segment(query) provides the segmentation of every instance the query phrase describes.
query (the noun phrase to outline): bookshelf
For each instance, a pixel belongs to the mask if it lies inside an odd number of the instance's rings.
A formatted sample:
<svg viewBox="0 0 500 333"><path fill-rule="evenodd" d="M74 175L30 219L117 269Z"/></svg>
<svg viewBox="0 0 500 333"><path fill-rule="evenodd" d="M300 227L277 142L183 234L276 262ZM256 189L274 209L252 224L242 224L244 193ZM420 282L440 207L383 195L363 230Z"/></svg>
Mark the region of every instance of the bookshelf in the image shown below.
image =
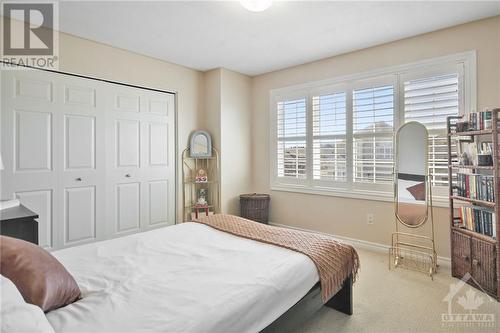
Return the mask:
<svg viewBox="0 0 500 333"><path fill-rule="evenodd" d="M500 301L500 206L498 202L500 197L499 188L499 164L500 152L498 139L499 131L499 115L500 109L493 109L481 113L471 114L466 117L451 116L447 120L449 193L450 226L452 276L462 279L467 272L473 277L467 282L490 295ZM476 165L461 165L454 160L452 152L452 145L476 145L475 150L481 142L491 142L491 153L493 165L480 166ZM483 119L491 119L491 126ZM462 127L469 126L469 132ZM473 159L472 164L478 163Z"/></svg>

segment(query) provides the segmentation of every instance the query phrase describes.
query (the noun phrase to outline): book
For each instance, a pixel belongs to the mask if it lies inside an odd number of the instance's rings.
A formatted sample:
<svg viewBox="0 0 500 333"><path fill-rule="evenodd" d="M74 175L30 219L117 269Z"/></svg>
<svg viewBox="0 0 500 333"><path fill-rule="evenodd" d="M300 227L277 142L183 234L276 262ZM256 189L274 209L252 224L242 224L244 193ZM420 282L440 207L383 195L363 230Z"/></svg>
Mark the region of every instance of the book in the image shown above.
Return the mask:
<svg viewBox="0 0 500 333"><path fill-rule="evenodd" d="M476 112L470 113L465 116L468 124L468 130L470 131L487 130L492 128L492 111L490 110L485 110L487 111Z"/></svg>
<svg viewBox="0 0 500 333"><path fill-rule="evenodd" d="M459 218L456 220L454 220L454 225L458 227L473 231L481 234L496 238L496 215L494 211L490 209L471 205L459 207Z"/></svg>
<svg viewBox="0 0 500 333"><path fill-rule="evenodd" d="M471 199L491 202L495 201L494 195L493 176L489 175L478 174L472 173L457 173L457 193L459 196Z"/></svg>

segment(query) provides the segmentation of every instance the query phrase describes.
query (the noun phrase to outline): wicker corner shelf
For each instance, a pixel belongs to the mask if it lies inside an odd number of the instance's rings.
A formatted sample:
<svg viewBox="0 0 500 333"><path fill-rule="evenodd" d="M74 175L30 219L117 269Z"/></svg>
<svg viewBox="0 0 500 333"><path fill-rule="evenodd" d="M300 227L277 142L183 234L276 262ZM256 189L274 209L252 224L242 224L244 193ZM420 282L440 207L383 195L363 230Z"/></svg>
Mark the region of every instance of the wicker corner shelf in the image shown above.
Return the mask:
<svg viewBox="0 0 500 333"><path fill-rule="evenodd" d="M468 283L486 292L500 302L500 244L499 240L500 226L500 206L498 202L500 196L499 185L499 163L500 153L498 145L499 125L499 115L500 109L493 109L492 114L492 129L463 132L452 132L453 123L462 117L451 116L447 118L448 141L448 154L449 196L450 222L451 254L452 276L462 279L468 272L472 277ZM475 166L471 165L463 166L452 163L452 141L457 142L461 141L459 137L468 136L473 138L477 136L486 136L490 136L494 148L492 153L493 161L493 166ZM491 172L493 179L493 189L495 202L473 199L455 195L453 191L454 187L452 175L458 169L467 169L473 172L486 171ZM492 210L495 214L496 235L492 237L471 230L458 227L454 225L455 217L455 201L466 202L474 206L484 207Z"/></svg>

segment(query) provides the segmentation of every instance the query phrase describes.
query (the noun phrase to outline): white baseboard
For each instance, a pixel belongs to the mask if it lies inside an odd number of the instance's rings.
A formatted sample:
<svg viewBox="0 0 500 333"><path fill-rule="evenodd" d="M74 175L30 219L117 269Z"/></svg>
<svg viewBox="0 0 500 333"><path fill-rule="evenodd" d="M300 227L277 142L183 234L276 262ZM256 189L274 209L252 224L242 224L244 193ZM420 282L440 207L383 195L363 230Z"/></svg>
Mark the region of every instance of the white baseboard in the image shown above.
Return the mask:
<svg viewBox="0 0 500 333"><path fill-rule="evenodd" d="M358 239L335 235L317 231L303 228L296 227L280 224L269 222L269 224L280 227L289 228L301 231L318 233L330 236L338 240L353 246L353 247L370 251L379 253L383 253L387 254L389 250L390 246L384 244L376 243ZM437 256L438 266L449 269L451 268L451 259L447 257Z"/></svg>

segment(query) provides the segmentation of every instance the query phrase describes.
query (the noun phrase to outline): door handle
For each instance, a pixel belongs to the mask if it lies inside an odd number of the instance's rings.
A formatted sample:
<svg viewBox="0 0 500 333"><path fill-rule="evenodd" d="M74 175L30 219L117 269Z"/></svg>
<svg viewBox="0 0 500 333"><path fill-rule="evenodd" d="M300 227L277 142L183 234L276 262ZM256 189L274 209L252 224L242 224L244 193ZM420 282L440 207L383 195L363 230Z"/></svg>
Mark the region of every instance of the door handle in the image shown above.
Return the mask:
<svg viewBox="0 0 500 333"><path fill-rule="evenodd" d="M472 262L472 263L474 266L478 266L479 265L479 261L477 259L473 259Z"/></svg>
<svg viewBox="0 0 500 333"><path fill-rule="evenodd" d="M82 181L82 179L83 178L79 177L74 180L76 181Z"/></svg>
<svg viewBox="0 0 500 333"><path fill-rule="evenodd" d="M126 178L130 178L132 176L130 174L126 174L125 176Z"/></svg>

